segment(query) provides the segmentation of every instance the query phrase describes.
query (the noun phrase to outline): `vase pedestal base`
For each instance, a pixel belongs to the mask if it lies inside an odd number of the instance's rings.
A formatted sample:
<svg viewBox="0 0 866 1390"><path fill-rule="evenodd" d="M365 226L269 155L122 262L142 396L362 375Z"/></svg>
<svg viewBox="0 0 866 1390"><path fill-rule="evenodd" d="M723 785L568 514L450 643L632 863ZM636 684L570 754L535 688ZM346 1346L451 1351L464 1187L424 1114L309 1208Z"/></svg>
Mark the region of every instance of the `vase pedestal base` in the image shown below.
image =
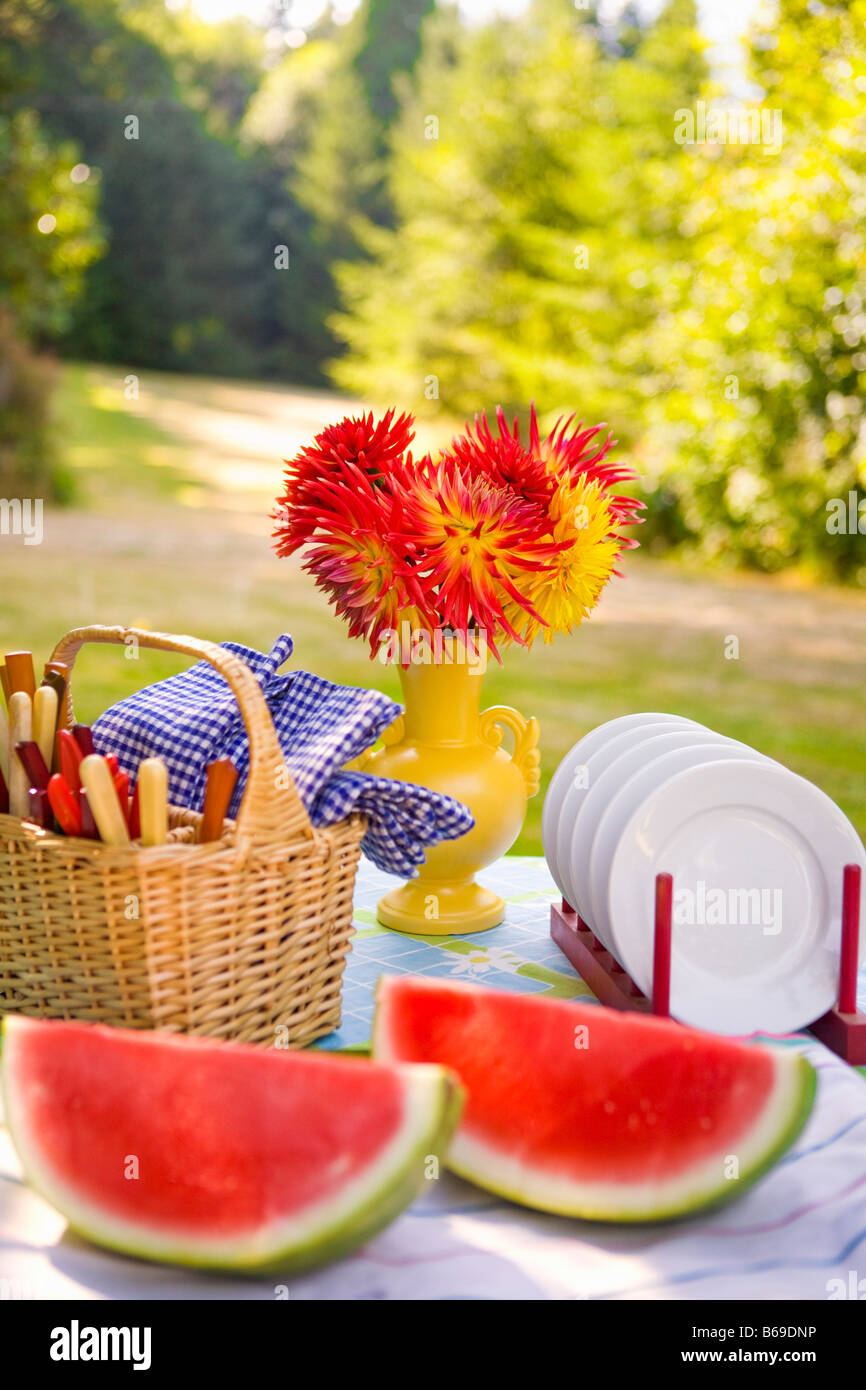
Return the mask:
<svg viewBox="0 0 866 1390"><path fill-rule="evenodd" d="M385 895L377 904L378 921L393 929L416 935L443 936L466 934L487 930L501 923L505 914L505 903L501 897L471 880L460 882L416 879L406 883Z"/></svg>

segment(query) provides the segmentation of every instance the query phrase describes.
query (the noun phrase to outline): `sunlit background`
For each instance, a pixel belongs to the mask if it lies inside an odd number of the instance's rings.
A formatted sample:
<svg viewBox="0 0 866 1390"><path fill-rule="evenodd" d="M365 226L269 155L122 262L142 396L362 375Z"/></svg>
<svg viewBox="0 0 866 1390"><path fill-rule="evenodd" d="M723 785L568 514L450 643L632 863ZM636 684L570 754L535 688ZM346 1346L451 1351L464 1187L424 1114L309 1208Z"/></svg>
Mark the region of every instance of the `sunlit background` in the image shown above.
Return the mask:
<svg viewBox="0 0 866 1390"><path fill-rule="evenodd" d="M701 29L712 45L711 56L714 66L736 80L744 66L743 38L761 0L698 0L697 9ZM190 7L206 23L215 24L243 15L263 25L268 25L275 7L264 0L242 5L232 0L165 0L169 9L179 11ZM306 40L308 30L317 23L328 8L328 0L288 0L283 9L291 27L280 41L291 46L301 46ZM526 10L529 0L460 0L459 10L468 23L486 23L497 17L518 17ZM603 0L596 8L600 21L614 25L625 8L625 0ZM334 18L346 23L358 7L359 0L345 0L344 4L333 6ZM636 10L648 18L658 15L663 0L639 0Z"/></svg>
<svg viewBox="0 0 866 1390"><path fill-rule="evenodd" d="M576 5L571 1L297 0L169 0L0 0L0 496L45 501L44 544L0 533L0 644L47 653L68 626L113 620L269 646L281 630L294 634L298 664L363 684L390 681L336 621L300 565L273 557L269 518L285 459L328 422L360 407L398 406L417 415L417 448L435 450L472 414L501 405L525 426L532 399L547 428L564 412L612 427L646 508L639 542L590 621L556 646L512 651L486 679L490 696L542 717L544 777L584 727L635 708L673 709L752 743L820 783L866 830L866 758L861 708L866 669L866 0L664 0ZM82 714L90 717L142 677L103 653L87 657L79 681ZM539 848L537 801L520 847ZM739 659L724 659L728 635L740 637Z"/></svg>

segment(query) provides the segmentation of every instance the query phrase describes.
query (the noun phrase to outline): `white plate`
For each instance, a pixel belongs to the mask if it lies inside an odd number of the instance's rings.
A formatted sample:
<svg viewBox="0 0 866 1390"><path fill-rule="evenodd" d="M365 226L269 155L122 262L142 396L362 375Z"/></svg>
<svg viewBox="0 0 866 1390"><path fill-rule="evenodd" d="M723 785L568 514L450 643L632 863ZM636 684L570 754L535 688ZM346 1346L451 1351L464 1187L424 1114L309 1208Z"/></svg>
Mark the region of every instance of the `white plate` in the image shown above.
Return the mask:
<svg viewBox="0 0 866 1390"><path fill-rule="evenodd" d="M594 926L588 915L589 905L580 879L574 874L571 853L574 826L583 805L596 781L613 759L626 750L641 746L656 733L674 728L695 730L703 728L683 719L673 726L671 720L664 718L635 724L627 728L620 727L614 734L589 746L589 742L582 748L580 760L571 766L572 782L562 802L555 833L554 848L558 872L565 887L565 898L590 926Z"/></svg>
<svg viewBox="0 0 866 1390"><path fill-rule="evenodd" d="M605 722L589 731L576 742L558 765L550 781L545 798L542 819L542 837L544 853L552 875L562 896L568 899L556 855L556 836L563 802L572 785L575 774L573 769L593 751L618 732L652 722L691 723L680 716L651 712L621 716Z"/></svg>
<svg viewBox="0 0 866 1390"><path fill-rule="evenodd" d="M657 788L628 819L612 858L608 886L608 912L621 963L646 994L651 992L655 875L663 870L673 874L674 908L670 1012L682 1022L724 1034L787 1033L807 1026L833 1005L838 989L843 868L848 862L866 866L866 854L854 828L832 800L807 781L775 763L730 760L682 771Z"/></svg>
<svg viewBox="0 0 866 1390"><path fill-rule="evenodd" d="M568 866L563 875L579 899L581 915L608 949L614 949L605 927L606 914L593 910L590 876L591 851L598 822L608 803L628 779L667 749L691 745L723 748L729 751L741 747L722 735L703 728L675 728L655 725L647 728L642 739L623 737L610 744L591 764L591 785L580 806L571 829L567 847L560 849L560 863Z"/></svg>
<svg viewBox="0 0 866 1390"><path fill-rule="evenodd" d="M719 737L715 744L695 731L686 730L654 737L642 750L650 760L634 771L634 758L629 754L618 760L595 785L602 798L601 812L587 828L592 832L588 847L577 841L578 852L584 851L581 862L588 887L586 895L597 935L617 957L618 948L608 916L607 891L611 860L624 827L630 816L654 790L676 773L698 765L735 758L750 761L771 761L756 750L730 739ZM632 766L620 768L626 757ZM589 811L589 797L583 807Z"/></svg>

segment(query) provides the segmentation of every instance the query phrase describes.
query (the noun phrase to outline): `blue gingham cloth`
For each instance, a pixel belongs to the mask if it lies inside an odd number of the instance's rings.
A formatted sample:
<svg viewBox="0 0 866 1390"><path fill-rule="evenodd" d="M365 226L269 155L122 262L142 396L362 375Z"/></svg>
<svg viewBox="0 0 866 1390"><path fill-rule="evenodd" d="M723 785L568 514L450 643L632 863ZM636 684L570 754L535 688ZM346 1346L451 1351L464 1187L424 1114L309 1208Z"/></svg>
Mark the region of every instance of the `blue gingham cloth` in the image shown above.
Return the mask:
<svg viewBox="0 0 866 1390"><path fill-rule="evenodd" d="M328 826L356 811L368 818L368 828L361 848L377 867L404 877L414 875L427 847L465 834L475 823L468 809L454 799L416 785L342 769L367 749L400 712L400 707L379 691L337 685L304 670L278 676L277 672L293 651L292 639L285 633L267 655L235 643L221 644L251 667L261 684L289 770L314 826ZM212 665L201 661L185 672L150 686L109 708L92 726L97 751L114 753L133 784L142 758L157 756L165 761L169 777L169 798L174 805L201 810L208 763L229 757L240 773L228 814L236 816L247 779L250 744L232 691Z"/></svg>

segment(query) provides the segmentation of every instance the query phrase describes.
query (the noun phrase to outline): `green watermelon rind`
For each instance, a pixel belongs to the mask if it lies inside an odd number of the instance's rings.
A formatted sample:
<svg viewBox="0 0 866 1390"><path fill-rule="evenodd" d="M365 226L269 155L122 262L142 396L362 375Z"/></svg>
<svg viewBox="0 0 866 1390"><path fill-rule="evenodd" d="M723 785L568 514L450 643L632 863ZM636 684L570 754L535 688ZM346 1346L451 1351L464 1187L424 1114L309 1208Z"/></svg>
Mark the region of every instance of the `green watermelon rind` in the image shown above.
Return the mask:
<svg viewBox="0 0 866 1390"><path fill-rule="evenodd" d="M722 1172L709 1184L688 1190L688 1173L682 1180L682 1194L639 1207L634 1200L637 1185L611 1184L614 1202L606 1203L591 1200L579 1181L559 1182L560 1196L554 1196L552 1179L539 1170L525 1169L526 1182L504 1182L494 1171L503 1164L501 1152L471 1137L467 1138L458 1127L446 1157L446 1166L458 1176L495 1195L525 1207L555 1215L616 1224L644 1224L671 1221L722 1205L741 1195L769 1171L800 1135L812 1111L818 1076L806 1057L773 1047L777 1078L788 1091L766 1138L743 1166L737 1179L727 1179ZM402 1060L391 1046L387 1015L390 991L379 984L373 1034L373 1057L391 1063ZM747 1149L750 1131L745 1132L738 1146ZM560 1190L567 1184L572 1190L564 1201ZM761 1115L765 1120L769 1105Z"/></svg>
<svg viewBox="0 0 866 1390"><path fill-rule="evenodd" d="M242 1239L232 1245L214 1248L161 1233L149 1240L142 1226L109 1217L101 1223L91 1203L82 1203L61 1180L54 1180L28 1143L11 1076L14 1068L16 1024L28 1021L8 1014L2 1022L3 1056L2 1089L6 1122L29 1185L66 1218L70 1230L95 1244L133 1258L193 1268L244 1275L293 1274L321 1265L350 1253L389 1225L417 1196L426 1181L425 1168L431 1156L440 1160L459 1120L464 1095L453 1073L431 1064L405 1066L407 1097L414 1097L416 1109L402 1149L376 1175L370 1190L350 1213L329 1224L325 1212L321 1226L305 1240L282 1245L277 1238L270 1249L257 1238L255 1249L244 1252Z"/></svg>
<svg viewBox="0 0 866 1390"><path fill-rule="evenodd" d="M475 1165L463 1163L454 1154L455 1145L460 1148L459 1134L453 1142L446 1161L447 1168L458 1176L494 1194L514 1203L551 1214L586 1220L619 1224L647 1224L678 1220L723 1205L740 1196L762 1178L794 1143L808 1120L814 1101L817 1078L815 1071L806 1058L798 1057L791 1061L800 1078L795 1101L773 1142L761 1150L735 1180L721 1178L719 1185L689 1195L680 1202L664 1203L657 1207L619 1210L576 1201L572 1204L555 1203L545 1199L543 1177L539 1180L537 1192L531 1194L514 1190L493 1180ZM627 1187L623 1184L623 1196L627 1196Z"/></svg>

